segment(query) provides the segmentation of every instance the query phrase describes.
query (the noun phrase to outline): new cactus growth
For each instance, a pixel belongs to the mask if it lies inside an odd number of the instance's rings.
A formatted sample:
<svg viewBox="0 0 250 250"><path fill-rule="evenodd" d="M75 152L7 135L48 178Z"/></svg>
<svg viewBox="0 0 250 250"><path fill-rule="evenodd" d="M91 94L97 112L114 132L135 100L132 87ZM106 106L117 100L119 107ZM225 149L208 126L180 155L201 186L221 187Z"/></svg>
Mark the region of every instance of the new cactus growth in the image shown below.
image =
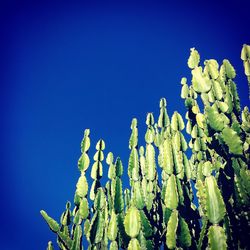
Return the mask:
<svg viewBox="0 0 250 250"><path fill-rule="evenodd" d="M81 145L81 156L78 162L80 176L76 185L73 210L69 201L66 205L66 210L61 214L60 224L42 210L41 214L51 229L57 236L57 243L60 250L83 250L83 242L88 242L88 249L129 249L133 250L146 249L210 249L247 249L250 235L250 146L250 115L248 106L241 110L239 98L234 80L236 73L229 60L223 60L221 65L214 59L204 61L204 68L200 64L200 54L192 47L188 63L192 77L190 85L186 77L181 79L181 98L185 99L186 113L186 124L179 112L174 112L170 120L167 110L167 102L163 97L160 101L160 112L157 123L152 113L147 113L146 122L145 145L138 145L138 136L137 119L133 119L131 125L131 135L129 141L130 153L127 170L130 186L123 191L123 164L119 157L115 160L112 152L107 153L106 162L108 169L108 180L103 187L100 180L103 175L105 144L103 140L98 140L91 170L92 184L88 182L85 174L90 164L90 159L88 153L90 146L90 131L86 128ZM250 45L244 45L241 54L246 75L250 85ZM189 135L188 144L183 134L184 128ZM55 249L49 240L47 250ZM185 153L191 151L190 159Z"/></svg>

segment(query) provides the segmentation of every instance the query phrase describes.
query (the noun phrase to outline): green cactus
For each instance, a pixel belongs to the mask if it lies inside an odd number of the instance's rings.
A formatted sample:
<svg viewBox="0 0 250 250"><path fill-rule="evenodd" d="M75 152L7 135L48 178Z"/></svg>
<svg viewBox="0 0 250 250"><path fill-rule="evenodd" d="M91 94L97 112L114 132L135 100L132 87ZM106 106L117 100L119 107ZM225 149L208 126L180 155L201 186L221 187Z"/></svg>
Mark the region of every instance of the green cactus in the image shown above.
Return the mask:
<svg viewBox="0 0 250 250"><path fill-rule="evenodd" d="M103 140L99 140L96 145L96 152L91 163L88 153L90 146L90 131L86 128L81 145L81 156L78 162L80 176L77 182L74 200L74 207L72 211L70 202L66 202L66 209L62 214L59 223L41 209L41 214L50 228L57 236L57 243L60 250L83 250L83 242L88 242L88 249L129 249L133 250L146 249L220 249L247 249L250 232L250 168L250 113L247 107L241 110L239 98L234 80L236 76L235 70L229 61L225 59L221 65L214 59L206 60L203 68L200 64L201 60L199 52L192 47L188 63L192 77L190 86L186 77L181 79L181 98L185 99L185 104L187 111L185 117L187 121L186 126L181 115L175 111L170 120L167 110L167 102L163 97L160 101L160 114L156 123L152 112L148 113L146 119L145 145L138 145L138 136L137 119L133 119L131 125L131 135L129 141L130 153L127 170L130 186L123 189L123 164L118 156L114 162L113 153L109 152L106 158L106 163L108 167L108 180L103 187L101 181L105 167L104 156L105 144ZM241 54L246 75L250 85L250 45L244 45ZM92 163L91 174L92 182L91 189L85 174ZM190 137L188 144L183 134L184 128ZM54 250L53 244L49 241L46 250ZM191 156L187 156L190 148Z"/></svg>
<svg viewBox="0 0 250 250"><path fill-rule="evenodd" d="M244 70L245 74L247 77L248 82L249 86L249 100L250 98L250 45L248 45L244 44L241 52L241 58L243 61Z"/></svg>
<svg viewBox="0 0 250 250"><path fill-rule="evenodd" d="M54 250L53 245L51 241L48 242L47 250Z"/></svg>

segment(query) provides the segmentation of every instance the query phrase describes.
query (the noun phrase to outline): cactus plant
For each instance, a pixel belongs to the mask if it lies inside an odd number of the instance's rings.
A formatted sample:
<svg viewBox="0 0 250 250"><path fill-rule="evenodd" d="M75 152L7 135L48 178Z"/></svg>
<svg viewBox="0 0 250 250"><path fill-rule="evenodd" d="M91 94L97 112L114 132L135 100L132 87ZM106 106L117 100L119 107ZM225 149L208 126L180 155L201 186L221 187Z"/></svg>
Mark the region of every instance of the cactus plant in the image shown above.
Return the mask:
<svg viewBox="0 0 250 250"><path fill-rule="evenodd" d="M235 70L229 61L225 59L221 65L214 59L206 60L203 68L200 64L200 54L192 47L188 62L188 66L191 70L192 77L190 86L186 77L181 79L181 98L185 99L186 113L186 126L181 115L175 111L170 120L167 110L167 102L163 97L160 101L160 114L156 123L152 112L148 113L146 119L145 145L138 145L138 136L137 119L132 119L129 143L130 153L127 170L130 186L123 191L123 164L118 156L114 162L114 156L112 152L107 153L106 161L108 168L108 180L104 187L100 181L103 173L105 143L102 139L97 142L91 173L92 182L90 190L86 175L90 162L88 151L90 147L90 131L86 128L81 145L81 156L78 162L80 173L74 198L74 207L72 211L70 202L66 202L66 210L62 213L60 223L52 218L42 209L41 214L51 229L57 236L57 244L61 250L83 250L83 241L88 241L88 249L158 249L162 248L167 249L247 249L248 245L247 239L250 235L250 169L250 114L247 107L241 110L239 97L234 79L236 75ZM250 54L249 45L244 45L241 54L249 84L249 65ZM49 241L46 249L54 249L53 243ZM184 128L189 136L189 143L183 134Z"/></svg>

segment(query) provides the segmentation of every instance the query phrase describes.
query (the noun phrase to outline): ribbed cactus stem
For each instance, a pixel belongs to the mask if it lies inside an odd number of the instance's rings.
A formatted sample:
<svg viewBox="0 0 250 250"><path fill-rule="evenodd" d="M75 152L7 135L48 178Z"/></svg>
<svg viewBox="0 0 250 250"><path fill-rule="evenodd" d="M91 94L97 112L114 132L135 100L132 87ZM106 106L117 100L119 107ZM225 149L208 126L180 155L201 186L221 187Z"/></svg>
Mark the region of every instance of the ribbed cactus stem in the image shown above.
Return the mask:
<svg viewBox="0 0 250 250"><path fill-rule="evenodd" d="M54 250L54 249L53 245L51 241L48 242L47 250Z"/></svg>
<svg viewBox="0 0 250 250"><path fill-rule="evenodd" d="M123 221L122 223L121 219L123 218L124 212L124 204L123 193L122 182L121 178L123 173L123 166L121 161L119 157L116 159L115 165L113 162L113 154L109 153L106 161L109 166L109 170L108 175L111 180L110 185L110 202L112 205L109 210L109 212L110 216L108 237L112 241L111 244L110 248L115 249L117 249L123 245L126 244L126 236L121 233L121 231L124 231ZM126 201L127 203L126 198L130 198L125 196L125 203Z"/></svg>
<svg viewBox="0 0 250 250"><path fill-rule="evenodd" d="M160 114L158 120L158 126L160 129L160 134L161 136L160 141L162 142L165 136L165 133L170 124L170 120L167 111L167 102L165 98L161 98L160 101Z"/></svg>
<svg viewBox="0 0 250 250"><path fill-rule="evenodd" d="M146 163L146 177L148 181L154 182L157 176L155 175L157 174L156 171L155 154L155 150L153 146L154 139L155 137L155 133L153 125L154 125L154 118L152 113L149 113L147 116L146 125L147 123L147 131L145 136L146 146L146 159L145 157Z"/></svg>
<svg viewBox="0 0 250 250"><path fill-rule="evenodd" d="M99 249L106 246L108 242L107 241L107 235L105 231L107 224L108 217L106 196L104 191L102 187L99 187L97 190L94 201L93 208L94 213L90 223L89 228L87 233L87 237L90 243L92 248L98 247Z"/></svg>
<svg viewBox="0 0 250 250"><path fill-rule="evenodd" d="M90 199L93 201L97 192L97 189L101 186L100 181L101 178L103 174L103 168L102 161L104 160L104 156L103 151L105 148L105 142L101 139L97 142L96 146L96 150L97 150L94 156L94 163L92 166L91 173L91 177L93 180L90 193Z"/></svg>
<svg viewBox="0 0 250 250"><path fill-rule="evenodd" d="M116 170L114 162L113 164L114 159L113 154L112 152L109 152L106 159L106 163L107 163L109 167L108 172L108 178L111 180L106 183L106 186L107 194L109 209L110 214L111 216L111 212L114 208L114 198L115 186L114 184L116 176Z"/></svg>
<svg viewBox="0 0 250 250"><path fill-rule="evenodd" d="M139 180L140 176L139 175L139 160L137 146L138 148L138 132L137 123L137 119L134 118L131 123L131 134L129 142L129 147L131 151L130 154L128 166L128 175L130 179L130 183L131 187L133 185L133 181L135 181Z"/></svg>
<svg viewBox="0 0 250 250"><path fill-rule="evenodd" d="M244 44L241 52L241 59L243 60L243 64L246 77L247 77L249 88L249 100L250 98L250 45Z"/></svg>
<svg viewBox="0 0 250 250"><path fill-rule="evenodd" d="M62 213L60 221L61 222L61 226L60 231L64 233L66 235L70 237L70 231L69 227L71 223L71 213L70 209L71 205L70 202L67 202L66 205L66 210Z"/></svg>
<svg viewBox="0 0 250 250"><path fill-rule="evenodd" d="M75 207L73 211L73 215L74 217L73 221L73 225L71 234L74 241L73 242L73 246L78 245L79 250L80 249L82 248L81 244L82 238L82 231L80 228L82 224L83 221L88 218L89 214L89 207L87 198L88 196L88 185L87 180L85 174L89 166L90 162L88 154L88 151L90 147L90 140L89 136L91 131L87 128L84 132L84 136L82 141L81 144L81 150L82 154L78 162L78 167L81 173L81 175L77 182L75 195L74 199Z"/></svg>
<svg viewBox="0 0 250 250"><path fill-rule="evenodd" d="M125 230L127 234L131 239L129 242L128 249L134 249L138 250L140 249L140 245L137 239L135 238L139 235L141 228L141 222L140 213L138 209L134 206L132 205L127 211L124 220L124 224Z"/></svg>

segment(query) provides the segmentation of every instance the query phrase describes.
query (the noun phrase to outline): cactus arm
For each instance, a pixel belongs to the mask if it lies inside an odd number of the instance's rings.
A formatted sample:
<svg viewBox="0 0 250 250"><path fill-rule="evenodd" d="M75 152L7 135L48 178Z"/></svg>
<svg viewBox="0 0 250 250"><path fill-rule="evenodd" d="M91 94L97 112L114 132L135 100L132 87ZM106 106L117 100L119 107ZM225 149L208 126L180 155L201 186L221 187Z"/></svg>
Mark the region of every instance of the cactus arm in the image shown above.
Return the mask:
<svg viewBox="0 0 250 250"><path fill-rule="evenodd" d="M185 99L187 98L189 93L189 89L187 83L187 78L183 77L181 80L182 87L181 92L181 98Z"/></svg>
<svg viewBox="0 0 250 250"><path fill-rule="evenodd" d="M132 238L134 239L131 239L129 243L128 250L140 250L141 249L140 246L139 242L136 238Z"/></svg>
<svg viewBox="0 0 250 250"><path fill-rule="evenodd" d="M85 175L84 173L79 177L76 187L76 194L80 197L82 198L86 196L88 192L88 183Z"/></svg>
<svg viewBox="0 0 250 250"><path fill-rule="evenodd" d="M81 143L81 150L82 154L79 160L78 161L78 167L81 172L84 171L86 171L89 166L90 161L87 153L90 147L90 137L89 139L90 130L88 129L87 128L84 132L84 137Z"/></svg>
<svg viewBox="0 0 250 250"><path fill-rule="evenodd" d="M249 100L250 98L250 46L245 44L244 43L241 53L241 58L243 61L244 71L248 81L249 91Z"/></svg>
<svg viewBox="0 0 250 250"><path fill-rule="evenodd" d="M154 148L151 144L147 144L146 149L146 163L147 173L146 178L151 181L153 181L155 179L156 171L155 156L155 152Z"/></svg>
<svg viewBox="0 0 250 250"><path fill-rule="evenodd" d="M206 191L206 198L207 196L206 205L207 215L210 222L216 224L220 222L223 218L226 212L225 205L221 194L216 181L214 177L212 176L208 176L210 177L206 177L205 183Z"/></svg>
<svg viewBox="0 0 250 250"><path fill-rule="evenodd" d="M142 191L141 182L137 181L135 181L133 185L133 197L135 205L138 209L143 209L145 205L144 199Z"/></svg>
<svg viewBox="0 0 250 250"><path fill-rule="evenodd" d="M79 215L80 215L82 219L86 219L88 217L89 213L89 211L88 202L86 198L83 198L80 203L79 210Z"/></svg>
<svg viewBox="0 0 250 250"><path fill-rule="evenodd" d="M116 160L115 164L111 163L113 162L113 155L108 154L107 161L108 164L110 165L109 172L112 173L109 177L111 178L111 188L110 193L112 205L109 210L109 212L108 212L111 216L109 223L107 232L108 236L111 241L112 247L119 247L127 245L127 242L126 233L124 233L123 223L124 203L123 197L122 182L121 178L123 173L123 167L121 159L118 157ZM129 199L129 194L125 195L125 203L126 202L131 202L126 200L127 199Z"/></svg>
<svg viewBox="0 0 250 250"><path fill-rule="evenodd" d="M73 236L72 246L71 246L70 250L82 250L82 244L81 246L82 236L82 229L81 225L76 225Z"/></svg>
<svg viewBox="0 0 250 250"><path fill-rule="evenodd" d="M199 93L205 93L209 92L212 86L212 83L208 76L203 72L201 67L195 67L192 71L192 77L193 75L192 81L194 90Z"/></svg>
<svg viewBox="0 0 250 250"><path fill-rule="evenodd" d="M102 162L104 159L104 155L102 151L105 149L105 142L101 139L97 142L96 147L96 149L97 151L94 156L94 163L92 166L91 173L91 177L93 180L92 187L91 185L90 199L93 200L95 199L95 196L99 187L101 186L100 184L100 180L103 174L103 169Z"/></svg>
<svg viewBox="0 0 250 250"><path fill-rule="evenodd" d="M197 50L194 49L196 48L191 48L190 51L190 55L188 59L188 66L191 70L192 69L196 68L199 64L200 60L200 56Z"/></svg>
<svg viewBox="0 0 250 250"><path fill-rule="evenodd" d="M112 211L111 216L110 223L109 221L108 233L108 237L111 241L115 241L117 236L118 229L117 222L117 217L114 211Z"/></svg>
<svg viewBox="0 0 250 250"><path fill-rule="evenodd" d="M90 227L88 233L89 233L89 237L91 244L96 244L101 242L103 237L104 227L104 217L101 211L96 211L91 221Z"/></svg>
<svg viewBox="0 0 250 250"><path fill-rule="evenodd" d="M118 250L118 245L116 241L112 241L110 244L110 248L108 249L113 250Z"/></svg>
<svg viewBox="0 0 250 250"><path fill-rule="evenodd" d="M180 243L180 246L184 248L186 248L190 247L192 242L191 243L191 239L192 241L190 231L187 223L184 218L180 217L179 222L179 228L178 239Z"/></svg>
<svg viewBox="0 0 250 250"><path fill-rule="evenodd" d="M136 238L138 235L141 228L141 223L140 214L137 208L133 206L131 206L126 213L124 221L124 225L126 233L132 238Z"/></svg>
<svg viewBox="0 0 250 250"><path fill-rule="evenodd" d="M143 210L138 211L140 212L140 215L141 225L144 237L147 238L152 236L153 232L150 222L145 214Z"/></svg>
<svg viewBox="0 0 250 250"><path fill-rule="evenodd" d="M59 231L58 233L57 231L57 234L60 240L61 240L63 244L66 248L68 250L70 249L72 245L72 241L71 238Z"/></svg>
<svg viewBox="0 0 250 250"><path fill-rule="evenodd" d="M115 184L115 188L114 205L115 211L116 213L120 213L123 212L124 206L123 194L122 187L122 182L120 178L120 177L117 176L116 179Z"/></svg>
<svg viewBox="0 0 250 250"><path fill-rule="evenodd" d="M89 242L90 240L89 239L89 235L90 223L89 219L86 219L84 223L84 228L83 226L84 232L84 234L87 238Z"/></svg>
<svg viewBox="0 0 250 250"><path fill-rule="evenodd" d="M51 241L50 242L49 240L48 245L46 250L54 250L54 249L53 245Z"/></svg>
<svg viewBox="0 0 250 250"><path fill-rule="evenodd" d="M138 139L138 133L137 124L137 120L134 118L131 123L131 131L132 129L131 136L129 142L129 147L131 150L128 166L128 174L129 178L135 180L135 181L139 179L139 162L137 149Z"/></svg>
<svg viewBox="0 0 250 250"><path fill-rule="evenodd" d="M220 250L225 250L227 249L226 236L223 228L217 225L213 225L215 226L210 226L209 230L208 231L208 237L209 249L213 250L222 249Z"/></svg>
<svg viewBox="0 0 250 250"><path fill-rule="evenodd" d="M165 98L161 98L160 103L160 114L158 120L158 124L159 128L163 129L163 132L170 124L169 116L168 116L166 108L167 104L167 103Z"/></svg>
<svg viewBox="0 0 250 250"><path fill-rule="evenodd" d="M59 232L60 228L59 224L53 219L43 210L40 211L40 212L43 217L52 231L56 233Z"/></svg>
<svg viewBox="0 0 250 250"><path fill-rule="evenodd" d="M164 141L163 145L160 148L160 153L162 156L162 164L161 164L163 169L164 169L167 174L171 175L173 172L173 165L174 165L173 161L173 157L171 141L167 138Z"/></svg>
<svg viewBox="0 0 250 250"><path fill-rule="evenodd" d="M173 210L169 219L167 226L166 240L166 244L169 249L174 249L176 246L176 234L178 223L178 212L177 210Z"/></svg>
<svg viewBox="0 0 250 250"><path fill-rule="evenodd" d="M207 107L206 110L207 113L208 123L212 129L214 129L216 131L222 131L225 126L229 124L229 121L227 117L222 113L220 113L217 111L215 106L211 106L213 107Z"/></svg>
<svg viewBox="0 0 250 250"><path fill-rule="evenodd" d="M207 226L208 222L207 218L204 218L202 221L202 228L200 234L199 240L198 242L197 249L200 250L202 249L203 241L207 230Z"/></svg>
<svg viewBox="0 0 250 250"><path fill-rule="evenodd" d="M167 181L167 184L166 189L164 202L167 208L172 209L176 209L178 205L179 200L178 195L176 183L176 179L174 175L171 175Z"/></svg>
<svg viewBox="0 0 250 250"><path fill-rule="evenodd" d="M222 138L228 147L229 148L229 152L236 155L241 155L243 151L243 144L239 136L232 128L227 127L223 129L222 134Z"/></svg>
<svg viewBox="0 0 250 250"><path fill-rule="evenodd" d="M75 207L72 214L73 216L73 222L71 236L73 240L72 247L74 249L82 249L82 244L81 246L82 238L82 231L81 226L83 222L83 220L87 219L89 216L89 207L87 198L88 196L88 183L85 174L90 164L90 160L88 155L88 151L90 147L90 131L89 129L85 129L84 134L84 136L81 143L81 150L82 154L79 160L78 161L78 169L80 170L81 174L76 185L76 188L74 200Z"/></svg>
<svg viewBox="0 0 250 250"><path fill-rule="evenodd" d="M53 219L43 210L39 211L49 226L52 231L56 233L62 242L63 242L67 249L68 250L70 249L72 242L72 241L68 235L63 233L64 232L60 232L60 227L58 223Z"/></svg>

